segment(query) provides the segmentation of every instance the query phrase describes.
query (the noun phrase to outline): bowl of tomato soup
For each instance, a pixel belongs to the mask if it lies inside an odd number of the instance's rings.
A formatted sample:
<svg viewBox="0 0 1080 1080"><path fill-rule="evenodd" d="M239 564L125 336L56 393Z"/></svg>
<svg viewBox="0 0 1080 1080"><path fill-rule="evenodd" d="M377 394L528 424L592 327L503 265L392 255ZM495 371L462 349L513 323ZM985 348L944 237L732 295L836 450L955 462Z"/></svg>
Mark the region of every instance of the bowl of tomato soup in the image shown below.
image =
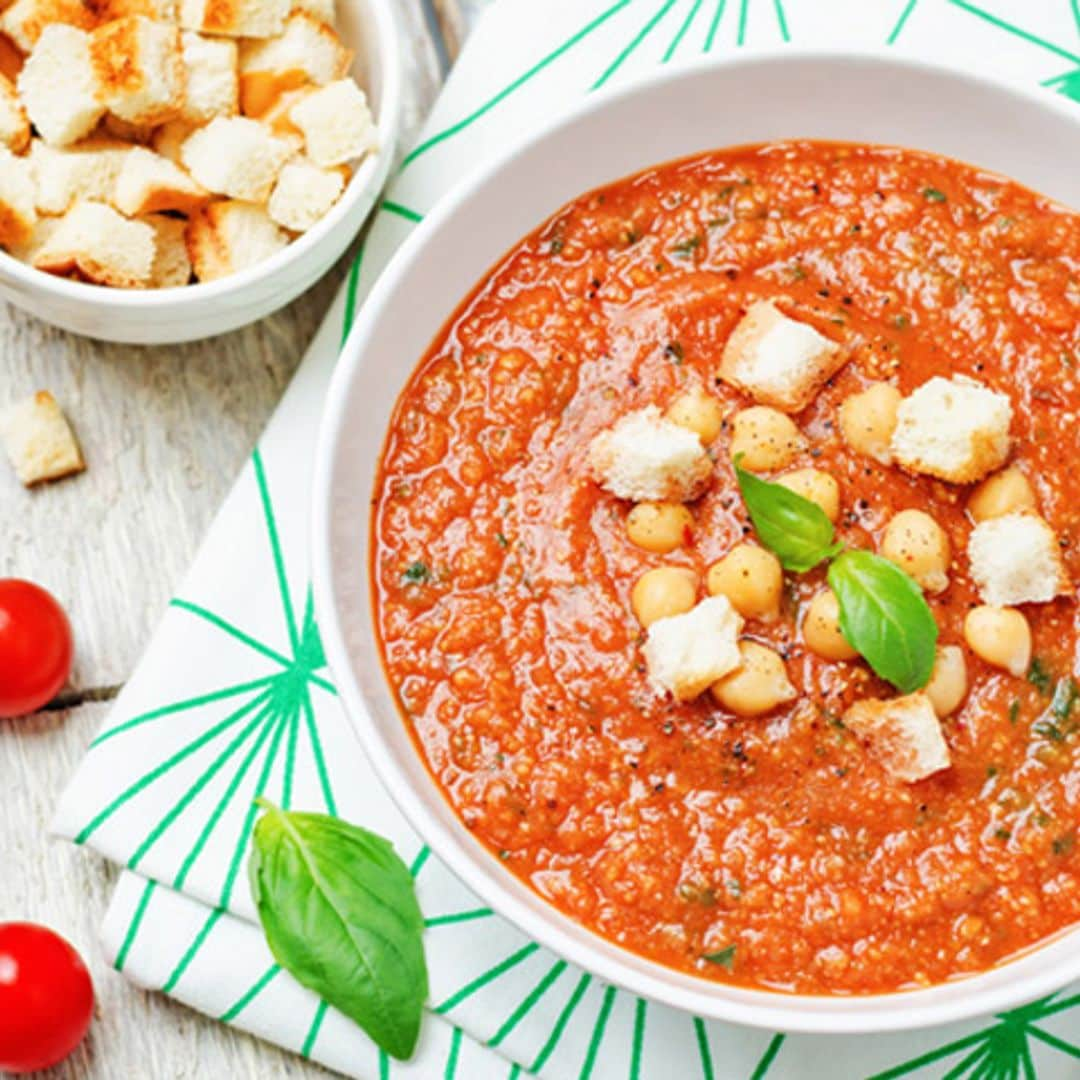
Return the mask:
<svg viewBox="0 0 1080 1080"><path fill-rule="evenodd" d="M315 483L315 593L328 657L364 750L414 827L471 889L535 939L621 987L700 1015L789 1030L832 1032L913 1028L1006 1008L1080 978L1080 684L1077 665L1080 522L1070 479L1080 457L1080 177L1064 151L1080 137L1080 113L1065 101L911 61L785 52L680 70L593 100L484 168L430 213L376 285L345 348L330 394Z"/></svg>

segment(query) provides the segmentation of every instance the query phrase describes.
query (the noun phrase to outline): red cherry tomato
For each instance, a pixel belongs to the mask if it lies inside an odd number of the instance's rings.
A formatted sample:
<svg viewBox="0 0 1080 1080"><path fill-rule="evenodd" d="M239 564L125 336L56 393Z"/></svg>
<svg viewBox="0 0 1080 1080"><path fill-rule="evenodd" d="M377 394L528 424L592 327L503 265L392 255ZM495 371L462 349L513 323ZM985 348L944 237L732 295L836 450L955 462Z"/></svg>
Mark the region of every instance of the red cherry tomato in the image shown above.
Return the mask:
<svg viewBox="0 0 1080 1080"><path fill-rule="evenodd" d="M71 628L63 609L49 592L27 581L0 578L0 717L9 718L34 712L53 699L69 677L73 657L73 645Z"/></svg>
<svg viewBox="0 0 1080 1080"><path fill-rule="evenodd" d="M94 999L90 976L79 955L66 940L45 927L29 923L0 923L0 1072L25 1073L49 1067L66 1058L82 1040L91 1022Z"/></svg>

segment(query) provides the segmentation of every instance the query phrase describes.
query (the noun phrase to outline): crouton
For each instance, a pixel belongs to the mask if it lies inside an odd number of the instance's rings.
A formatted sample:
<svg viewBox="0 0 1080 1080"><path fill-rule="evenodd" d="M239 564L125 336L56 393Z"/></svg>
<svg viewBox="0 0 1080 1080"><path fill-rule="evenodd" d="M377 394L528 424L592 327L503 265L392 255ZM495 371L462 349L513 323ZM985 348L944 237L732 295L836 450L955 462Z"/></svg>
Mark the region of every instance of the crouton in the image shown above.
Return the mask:
<svg viewBox="0 0 1080 1080"><path fill-rule="evenodd" d="M1000 607L1029 603L1046 603L1068 590L1069 584L1057 537L1049 525L1035 513L1020 511L986 520L975 526L969 538L968 549L971 576L985 603Z"/></svg>
<svg viewBox="0 0 1080 1080"><path fill-rule="evenodd" d="M8 249L10 254L21 261L28 263L32 263L34 256L48 240L60 222L60 218L39 215L31 231L24 240Z"/></svg>
<svg viewBox="0 0 1080 1080"><path fill-rule="evenodd" d="M292 7L293 12L301 11L329 25L335 25L335 0L294 0Z"/></svg>
<svg viewBox="0 0 1080 1080"><path fill-rule="evenodd" d="M846 355L842 349L809 325L786 316L770 301L761 301L751 305L726 342L718 375L724 381L750 396L757 403L771 406L785 412L796 413L808 406L827 380L846 363Z"/></svg>
<svg viewBox="0 0 1080 1080"><path fill-rule="evenodd" d="M236 42L228 39L209 39L189 30L182 33L183 60L186 71L186 95L180 117L192 123L202 123L220 115L236 115L239 105L237 62L238 52Z"/></svg>
<svg viewBox="0 0 1080 1080"><path fill-rule="evenodd" d="M195 131L183 144L180 151L182 163L199 183L211 191L245 201L266 202L282 167L293 152L293 147L286 141L274 136L256 121L241 117L217 117L206 126Z"/></svg>
<svg viewBox="0 0 1080 1080"><path fill-rule="evenodd" d="M342 164L363 156L377 147L377 131L363 91L350 79L343 79L332 83L303 97L289 112L290 119L304 136L307 156L318 165L326 167Z"/></svg>
<svg viewBox="0 0 1080 1080"><path fill-rule="evenodd" d="M46 26L18 78L18 91L31 122L45 141L55 145L68 145L88 134L103 116L105 107L91 60L90 36L80 29L64 24Z"/></svg>
<svg viewBox="0 0 1080 1080"><path fill-rule="evenodd" d="M623 416L612 428L601 432L592 439L588 449L588 465L597 483L617 497L634 501L691 501L700 496L708 485L712 475L712 463L698 436L663 416L657 406L652 405Z"/></svg>
<svg viewBox="0 0 1080 1080"><path fill-rule="evenodd" d="M0 30L24 53L32 53L45 28L51 25L66 25L85 30L91 30L96 22L94 14L79 0L15 0L0 16Z"/></svg>
<svg viewBox="0 0 1080 1080"><path fill-rule="evenodd" d="M47 241L34 256L32 265L46 272L63 275L74 273L90 283L126 288L146 287L150 285L155 253L155 233L151 226L143 222L128 220L108 205L90 201L77 201L66 214Z"/></svg>
<svg viewBox="0 0 1080 1080"><path fill-rule="evenodd" d="M679 701L690 700L740 666L742 659L737 640L744 621L725 596L719 595L700 601L690 612L658 619L649 626L643 650L650 682L659 692L669 692Z"/></svg>
<svg viewBox="0 0 1080 1080"><path fill-rule="evenodd" d="M186 229L187 249L198 281L212 281L240 271L268 258L287 245L288 237L273 221L262 206L238 201L212 202L191 216Z"/></svg>
<svg viewBox="0 0 1080 1080"><path fill-rule="evenodd" d="M260 122L277 136L290 140L296 140L298 149L302 150L304 141L302 133L289 115L292 107L318 89L312 86L306 86L281 94L270 108L260 116Z"/></svg>
<svg viewBox="0 0 1080 1080"><path fill-rule="evenodd" d="M246 41L241 45L239 53L241 111L247 116L260 117L282 93L307 84L326 85L346 75L352 60L352 53L341 42L334 30L305 12L296 12L289 17L281 36L266 40Z"/></svg>
<svg viewBox="0 0 1080 1080"><path fill-rule="evenodd" d="M344 189L346 178L341 169L326 170L305 161L294 161L286 164L282 170L268 203L268 211L272 219L280 225L295 232L303 232L310 228L328 212Z"/></svg>
<svg viewBox="0 0 1080 1080"><path fill-rule="evenodd" d="M142 219L153 228L155 233L155 254L151 277L151 285L156 288L177 287L187 285L191 279L192 268L185 237L187 221L161 214L152 214Z"/></svg>
<svg viewBox="0 0 1080 1080"><path fill-rule="evenodd" d="M30 158L35 177L37 208L40 213L57 215L65 213L76 199L107 201L111 198L117 176L130 149L128 145L115 140L93 137L63 148L53 147L39 139L32 140Z"/></svg>
<svg viewBox="0 0 1080 1080"><path fill-rule="evenodd" d="M155 129L150 145L155 152L167 158L175 164L182 166L181 147L190 135L196 130L197 126L185 120L179 118L170 121Z"/></svg>
<svg viewBox="0 0 1080 1080"><path fill-rule="evenodd" d="M30 124L13 84L6 76L0 75L0 145L5 146L15 154L21 154L28 148L30 141Z"/></svg>
<svg viewBox="0 0 1080 1080"><path fill-rule="evenodd" d="M150 145L158 129L157 125L137 124L123 119L111 113L107 113L100 123L97 133L102 137L112 138L129 144Z"/></svg>
<svg viewBox="0 0 1080 1080"><path fill-rule="evenodd" d="M185 98L185 74L182 56L180 32L177 27L134 15L106 23L91 34L90 52L103 100L111 113L134 124L153 125L162 123L179 114Z"/></svg>
<svg viewBox="0 0 1080 1080"><path fill-rule="evenodd" d="M178 20L178 0L87 0L87 5L95 13L99 24L131 16L142 16L159 22L176 24Z"/></svg>
<svg viewBox="0 0 1080 1080"><path fill-rule="evenodd" d="M209 201L210 194L178 166L161 155L142 147L132 147L126 157L117 177L111 202L120 212L132 217L154 212L172 210L187 213Z"/></svg>
<svg viewBox="0 0 1080 1080"><path fill-rule="evenodd" d="M871 753L891 776L905 783L914 783L950 766L949 751L942 734L941 726L930 699L925 693L920 692L887 700L865 700L854 703L843 715L843 723L854 734L867 742Z"/></svg>
<svg viewBox="0 0 1080 1080"><path fill-rule="evenodd" d="M0 73L15 83L25 61L25 54L18 49L7 34L0 33Z"/></svg>
<svg viewBox="0 0 1080 1080"><path fill-rule="evenodd" d="M968 377L958 375L948 379L938 376L932 378L900 402L897 411L897 423L890 445L894 461L911 472L927 474L954 483L973 483L1004 463L1010 448L1009 428L1012 416L1012 407L1009 398Z"/></svg>
<svg viewBox="0 0 1080 1080"><path fill-rule="evenodd" d="M61 478L83 471L85 464L79 445L64 415L51 393L43 390L5 410L0 416L0 434L19 481L26 486Z"/></svg>
<svg viewBox="0 0 1080 1080"><path fill-rule="evenodd" d="M221 35L255 38L273 37L281 33L291 7L291 0L180 0L179 24L186 29Z"/></svg>
<svg viewBox="0 0 1080 1080"><path fill-rule="evenodd" d="M34 185L31 165L27 158L14 155L5 147L0 147L0 246L11 248L24 244L29 240L37 220Z"/></svg>

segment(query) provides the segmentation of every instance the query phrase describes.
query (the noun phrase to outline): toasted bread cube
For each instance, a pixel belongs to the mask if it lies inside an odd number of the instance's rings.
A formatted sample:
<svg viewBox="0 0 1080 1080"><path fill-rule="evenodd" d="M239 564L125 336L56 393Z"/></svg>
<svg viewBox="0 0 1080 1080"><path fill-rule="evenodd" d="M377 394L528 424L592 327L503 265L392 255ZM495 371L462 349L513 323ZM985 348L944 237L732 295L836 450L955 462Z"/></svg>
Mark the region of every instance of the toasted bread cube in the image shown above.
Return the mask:
<svg viewBox="0 0 1080 1080"><path fill-rule="evenodd" d="M1004 463L1010 448L1009 429L1012 417L1012 405L1007 395L993 391L978 381L958 375L948 379L936 375L900 402L897 412L897 424L891 440L893 460L905 469L955 483L973 483Z"/></svg>
<svg viewBox="0 0 1080 1080"><path fill-rule="evenodd" d="M25 54L17 48L11 38L6 34L0 32L0 73L15 83L25 63Z"/></svg>
<svg viewBox="0 0 1080 1080"><path fill-rule="evenodd" d="M155 236L153 228L144 222L128 220L107 204L80 200L65 214L57 228L33 258L33 265L46 272L63 275L74 273L90 283L126 288L150 286L155 253Z"/></svg>
<svg viewBox="0 0 1080 1080"><path fill-rule="evenodd" d="M185 95L185 77L179 28L135 15L104 24L91 34L91 58L104 101L109 111L122 119L138 125L154 125L162 123L179 114Z"/></svg>
<svg viewBox="0 0 1080 1080"><path fill-rule="evenodd" d="M295 141L299 150L303 149L304 140L303 134L289 115L292 107L318 89L312 86L305 86L280 95L272 106L260 116L260 122L274 134L290 141Z"/></svg>
<svg viewBox="0 0 1080 1080"><path fill-rule="evenodd" d="M88 6L95 12L99 24L131 16L142 16L159 22L176 24L178 20L178 0L88 0Z"/></svg>
<svg viewBox="0 0 1080 1080"><path fill-rule="evenodd" d="M968 549L971 576L984 602L997 607L1005 607L1028 603L1045 603L1068 591L1069 583L1057 536L1048 524L1034 512L1021 511L986 520L976 525L969 538Z"/></svg>
<svg viewBox="0 0 1080 1080"><path fill-rule="evenodd" d="M156 128L150 144L152 149L157 153L178 165L183 166L181 151L182 145L198 126L179 118L170 121Z"/></svg>
<svg viewBox="0 0 1080 1080"><path fill-rule="evenodd" d="M341 79L303 97L289 112L290 119L304 136L307 156L318 165L325 167L343 164L378 148L377 131L363 91L350 79Z"/></svg>
<svg viewBox="0 0 1080 1080"><path fill-rule="evenodd" d="M28 487L41 482L59 479L83 471L85 464L81 451L67 420L49 391L38 391L33 396L10 407L0 414L0 436L20 482Z"/></svg>
<svg viewBox="0 0 1080 1080"><path fill-rule="evenodd" d="M281 33L291 7L291 0L180 0L180 25L187 29L224 36L259 38L273 37Z"/></svg>
<svg viewBox="0 0 1080 1080"><path fill-rule="evenodd" d="M266 40L246 41L241 46L239 56L241 109L245 115L256 117L263 115L282 93L307 84L325 85L343 77L351 65L352 53L341 42L334 30L323 22L302 11L291 14L282 36Z"/></svg>
<svg viewBox="0 0 1080 1080"><path fill-rule="evenodd" d="M60 223L60 218L39 215L29 235L20 243L11 247L8 252L14 257L26 263L32 263L34 257L51 236Z"/></svg>
<svg viewBox="0 0 1080 1080"><path fill-rule="evenodd" d="M0 75L0 145L5 146L15 154L21 154L28 148L30 141L30 123L16 92L15 86L6 76Z"/></svg>
<svg viewBox="0 0 1080 1080"><path fill-rule="evenodd" d="M637 502L650 501L688 502L700 497L712 477L712 463L698 436L663 416L657 406L651 405L624 416L610 429L601 432L592 439L588 449L588 464L594 478L601 486L619 498Z"/></svg>
<svg viewBox="0 0 1080 1080"><path fill-rule="evenodd" d="M950 766L950 755L942 733L940 722L929 697L922 691L905 696L887 700L865 700L854 703L843 715L843 724L857 736L868 743L870 751L889 775L905 783L914 783Z"/></svg>
<svg viewBox="0 0 1080 1080"><path fill-rule="evenodd" d="M155 212L170 210L188 213L209 201L210 194L181 168L166 158L146 148L137 146L131 148L117 177L111 203L123 213L133 217Z"/></svg>
<svg viewBox="0 0 1080 1080"><path fill-rule="evenodd" d="M107 201L111 198L117 177L130 148L128 144L110 139L94 137L63 148L53 147L39 139L33 140L30 151L36 186L37 209L40 213L57 215L65 213L76 199Z"/></svg>
<svg viewBox="0 0 1080 1080"><path fill-rule="evenodd" d="M847 356L839 346L807 324L784 315L772 301L761 301L751 305L730 336L724 347L719 373L722 380L750 396L754 401L790 413L800 412L813 400L828 379L844 365Z"/></svg>
<svg viewBox="0 0 1080 1080"><path fill-rule="evenodd" d="M292 144L274 136L258 122L242 117L217 117L206 126L195 131L183 144L180 151L182 163L196 180L211 191L244 201L265 202L284 164L293 153Z"/></svg>
<svg viewBox="0 0 1080 1080"><path fill-rule="evenodd" d="M153 228L155 233L155 254L150 284L155 288L181 287L188 284L192 274L192 267L185 239L187 224L185 220L161 214L152 214L142 219Z"/></svg>
<svg viewBox="0 0 1080 1080"><path fill-rule="evenodd" d="M686 701L698 696L710 686L739 667L743 660L737 642L744 621L725 596L719 595L700 601L690 612L658 619L649 626L643 650L650 682L658 691L671 693L678 701Z"/></svg>
<svg viewBox="0 0 1080 1080"><path fill-rule="evenodd" d="M158 125L132 123L108 112L99 125L98 132L100 136L110 138L130 144L149 146L158 130Z"/></svg>
<svg viewBox="0 0 1080 1080"><path fill-rule="evenodd" d="M183 59L186 71L186 96L181 115L183 119L193 123L203 123L217 116L235 115L239 108L238 71L238 52L236 42L228 39L209 39L189 30L182 33Z"/></svg>
<svg viewBox="0 0 1080 1080"><path fill-rule="evenodd" d="M96 22L94 14L79 0L15 0L0 16L0 30L24 53L32 53L45 28L51 25L67 25L84 30L91 30Z"/></svg>
<svg viewBox="0 0 1080 1080"><path fill-rule="evenodd" d="M0 247L15 248L28 242L37 221L35 202L35 191L31 166L27 158L14 155L5 147L0 147Z"/></svg>
<svg viewBox="0 0 1080 1080"><path fill-rule="evenodd" d="M346 179L341 169L325 170L304 160L288 162L282 170L268 203L268 211L272 219L285 228L297 232L304 232L318 222L330 209L344 190Z"/></svg>
<svg viewBox="0 0 1080 1080"><path fill-rule="evenodd" d="M92 63L90 50L91 38L84 31L68 25L56 24L45 28L19 76L17 83L19 94L31 122L45 141L58 146L71 144L89 133L103 116L105 107Z"/></svg>
<svg viewBox="0 0 1080 1080"><path fill-rule="evenodd" d="M294 0L292 7L292 12L301 11L324 23L331 26L335 25L336 17L334 0Z"/></svg>
<svg viewBox="0 0 1080 1080"><path fill-rule="evenodd" d="M187 248L198 281L213 281L240 271L269 258L287 245L288 237L273 221L262 206L238 201L213 202L193 214L188 223L186 234Z"/></svg>

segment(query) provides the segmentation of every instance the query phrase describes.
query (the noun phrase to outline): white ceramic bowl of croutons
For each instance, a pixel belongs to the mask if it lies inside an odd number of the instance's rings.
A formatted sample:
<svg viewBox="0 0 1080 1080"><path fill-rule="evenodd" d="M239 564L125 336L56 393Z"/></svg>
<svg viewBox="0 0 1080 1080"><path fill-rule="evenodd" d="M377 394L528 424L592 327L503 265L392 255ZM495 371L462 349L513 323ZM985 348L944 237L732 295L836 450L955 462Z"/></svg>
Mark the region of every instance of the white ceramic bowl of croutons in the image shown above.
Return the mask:
<svg viewBox="0 0 1080 1080"><path fill-rule="evenodd" d="M355 165L346 188L323 218L279 251L245 269L217 280L174 287L123 289L91 284L44 272L0 250L0 296L52 324L95 339L136 344L168 344L210 337L247 325L288 304L322 277L344 253L370 212L390 170L398 136L402 72L393 0L336 0L336 29L343 43L355 53L350 73L367 94L377 131L377 148Z"/></svg>

